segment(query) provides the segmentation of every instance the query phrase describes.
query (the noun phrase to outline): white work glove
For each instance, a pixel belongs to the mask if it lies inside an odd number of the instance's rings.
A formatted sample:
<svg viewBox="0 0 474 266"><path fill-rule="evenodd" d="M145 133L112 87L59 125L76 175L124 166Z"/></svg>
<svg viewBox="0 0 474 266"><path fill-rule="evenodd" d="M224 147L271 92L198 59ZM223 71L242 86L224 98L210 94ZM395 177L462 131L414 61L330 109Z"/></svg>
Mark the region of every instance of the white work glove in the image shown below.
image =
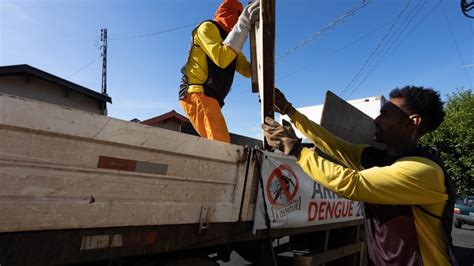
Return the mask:
<svg viewBox="0 0 474 266"><path fill-rule="evenodd" d="M256 0L256 1L250 4L245 8L240 16L236 24L226 38L223 43L228 46L232 48L236 53L240 53L245 42L252 25L259 20L260 14L260 0Z"/></svg>

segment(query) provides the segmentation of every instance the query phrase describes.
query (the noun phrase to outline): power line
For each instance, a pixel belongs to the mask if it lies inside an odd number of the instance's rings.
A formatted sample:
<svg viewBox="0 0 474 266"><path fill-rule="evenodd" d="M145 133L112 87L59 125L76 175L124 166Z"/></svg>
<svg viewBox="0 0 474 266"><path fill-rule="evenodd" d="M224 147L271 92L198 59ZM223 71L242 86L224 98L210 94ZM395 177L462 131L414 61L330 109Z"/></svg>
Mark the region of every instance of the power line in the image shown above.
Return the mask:
<svg viewBox="0 0 474 266"><path fill-rule="evenodd" d="M440 0L437 5L432 8L418 23L415 27L413 27L411 31L400 41L399 41L395 47L395 48L390 51L390 54L394 52L412 33L427 19L433 12L435 10L438 8L441 2L441 0ZM425 1L416 14L410 21L415 17L416 17L426 3L427 1L425 0Z"/></svg>
<svg viewBox="0 0 474 266"><path fill-rule="evenodd" d="M333 54L335 54L349 47L363 39L364 39L376 32L377 32L382 29L388 26L389 24L390 23L386 23L381 26L360 37L344 46L333 52Z"/></svg>
<svg viewBox="0 0 474 266"><path fill-rule="evenodd" d="M316 39L324 34L326 34L338 26L345 22L345 20L353 16L359 10L369 4L371 0L362 0L362 3L359 4L343 14L339 16L334 20L322 29L312 35L298 44L296 47L290 48L285 52L276 58L276 65L280 61L304 48L309 45L316 40ZM233 84L233 88L239 86L242 80L239 76ZM343 47L334 53L336 53L348 47L359 40L357 40ZM299 71L294 71L296 72L292 73L282 78L276 80L278 81L294 74ZM365 38L366 36L363 36L361 39ZM366 35L370 35L370 33Z"/></svg>
<svg viewBox="0 0 474 266"><path fill-rule="evenodd" d="M371 74L377 70L389 56L395 52L402 43L421 25L427 17L429 17L434 10L439 6L440 2L434 7L434 8L430 10L426 16L422 18L414 28L407 34L406 34L404 38L398 42L394 41L387 50L387 52L382 56L380 58L362 80L362 81L348 93L346 97L348 98L369 78ZM424 6L427 2L427 0L424 0L423 4L421 5L413 15L405 25L398 35L396 39L400 37L414 18L418 15ZM414 11L417 7L415 5Z"/></svg>
<svg viewBox="0 0 474 266"><path fill-rule="evenodd" d="M344 50L358 42L370 36L384 28L388 26L390 24L388 23L385 24L361 36L347 44L329 54L328 56L331 56L336 54ZM302 70L307 69L311 66L314 66L314 63L308 63L310 64L306 64L298 69L283 76L277 79L277 81L283 80L288 78L298 73Z"/></svg>
<svg viewBox="0 0 474 266"><path fill-rule="evenodd" d="M115 38L107 38L110 40L127 40L139 38L149 37L157 35L174 31L190 27L191 27L196 25L200 23L194 23L190 24L177 27L164 30L150 33L135 35L123 37Z"/></svg>
<svg viewBox="0 0 474 266"><path fill-rule="evenodd" d="M429 11L425 17L423 17L421 21L405 36L405 38L398 43L397 46L384 56L382 60L378 62L378 63L372 70L363 80L358 86L357 88L359 88L368 78L376 69L378 69L383 62L407 39L432 13L432 12L438 8L441 2L441 0L440 0L436 6ZM354 90L346 97L349 97L353 93L356 91Z"/></svg>
<svg viewBox="0 0 474 266"><path fill-rule="evenodd" d="M388 26L390 24L388 23L387 23L367 33L356 39L336 50L331 53L330 55L334 55L349 47L358 42L366 38L375 33ZM302 66L296 70L285 75L277 79L276 80L276 81L280 81L288 78L298 73L302 70L307 69L311 66L314 66L314 63L310 63L303 66ZM238 87L244 79L240 76L238 76L233 84L233 87Z"/></svg>
<svg viewBox="0 0 474 266"><path fill-rule="evenodd" d="M443 3L441 1L441 4L444 16L446 20L448 27L449 30L454 43L458 54L460 58L462 65L462 66L466 65L464 62L461 51L458 45L453 32L447 16L445 8ZM464 72L472 90L473 87L466 68L463 68Z"/></svg>
<svg viewBox="0 0 474 266"><path fill-rule="evenodd" d="M377 64L384 55L388 53L384 51L390 50L394 43L393 39L398 37L403 30L401 32L402 25L395 27L398 21L406 11L410 4L410 0L405 7L396 18L393 23L391 28L386 34L386 40L382 40L380 43L379 49L374 50L372 57L367 62L361 70L353 79L346 88L341 94L341 96L346 93L349 95L356 91L357 89L370 74L369 68L370 68L378 57L380 59L374 64ZM367 75L362 81L360 81L363 75ZM355 85L358 81L359 85ZM392 34L392 29L395 31ZM401 23L403 24L403 20ZM369 72L369 74L365 73ZM410 16L411 14L407 15Z"/></svg>
<svg viewBox="0 0 474 266"><path fill-rule="evenodd" d="M94 59L74 72L65 78L68 79L77 74L94 63L95 62L100 58L100 55Z"/></svg>
<svg viewBox="0 0 474 266"><path fill-rule="evenodd" d="M362 2L345 13L341 15L334 20L323 28L317 32L312 34L307 38L298 44L294 47L287 49L283 54L279 55L276 59L277 61L281 61L288 57L289 55L294 54L305 48L307 46L311 44L315 41L321 37L334 29L338 26L344 23L347 19L351 17L361 9L369 4L371 0L363 0Z"/></svg>
<svg viewBox="0 0 474 266"><path fill-rule="evenodd" d="M402 35L413 20L420 12L424 6L426 4L427 0L424 0L422 4L418 8L418 4L422 2L420 0L413 9L413 12L407 15L409 16L406 17L410 18L408 20L403 27L403 29L401 25L397 30L396 35L393 39L395 39L394 40L388 48L387 50L390 51L394 49L392 49L394 46L398 48L398 44L402 43L398 41L397 46L396 46L395 46L396 40L402 37L400 36ZM389 52L385 53L388 54Z"/></svg>
<svg viewBox="0 0 474 266"><path fill-rule="evenodd" d="M393 29L400 18L404 13L407 9L410 3L410 1L408 1L406 6L403 8L394 21L387 32L373 51L369 56L367 60L364 62L363 66L359 69L358 73L354 76L347 86L343 90L340 95L342 95L349 90L354 83L359 79L363 71L367 68L369 63L382 46L382 45Z"/></svg>

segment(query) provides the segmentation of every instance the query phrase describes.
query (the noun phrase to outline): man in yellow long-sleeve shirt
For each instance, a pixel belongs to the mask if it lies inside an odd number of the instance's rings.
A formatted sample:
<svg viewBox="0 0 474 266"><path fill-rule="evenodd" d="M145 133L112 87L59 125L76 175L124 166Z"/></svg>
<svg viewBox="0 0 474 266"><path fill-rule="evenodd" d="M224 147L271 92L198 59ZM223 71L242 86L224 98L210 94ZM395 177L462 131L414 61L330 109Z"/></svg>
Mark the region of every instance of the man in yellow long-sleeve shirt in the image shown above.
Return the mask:
<svg viewBox="0 0 474 266"><path fill-rule="evenodd" d="M230 136L221 109L224 104L224 100L231 88L235 71L249 78L251 74L250 64L241 51L251 26L259 17L259 1L252 3L243 10L240 2L236 0L224 0L216 12L213 20L204 21L193 30L191 45L187 62L181 71L183 75L181 82L179 94L180 104L189 118L191 123L201 137L217 140L230 143Z"/></svg>
<svg viewBox="0 0 474 266"><path fill-rule="evenodd" d="M395 89L390 94L390 99L381 109L381 113L375 120L375 141L388 145L385 151L370 146L351 144L335 136L294 109L281 92L277 90L275 98L276 110L283 114L288 114L293 124L321 150L341 163L337 164L325 159L312 150L302 147L290 126L283 127L273 120L268 118L262 128L269 144L297 157L297 163L307 174L327 188L349 199L364 202L364 213L367 247L371 265L457 265L456 259L453 253L451 236L452 214L455 199L454 188L450 179L437 156L417 144L422 135L437 128L444 118L443 105L437 92L421 87L408 86L401 89Z"/></svg>

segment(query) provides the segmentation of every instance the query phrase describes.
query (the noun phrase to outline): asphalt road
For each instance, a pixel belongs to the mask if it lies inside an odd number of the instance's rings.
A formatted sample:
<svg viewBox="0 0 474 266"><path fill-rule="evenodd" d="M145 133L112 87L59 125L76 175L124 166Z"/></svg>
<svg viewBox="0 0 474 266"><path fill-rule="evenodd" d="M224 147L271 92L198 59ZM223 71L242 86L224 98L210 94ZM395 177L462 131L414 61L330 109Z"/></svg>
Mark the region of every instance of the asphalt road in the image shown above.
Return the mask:
<svg viewBox="0 0 474 266"><path fill-rule="evenodd" d="M458 229L453 226L452 233L453 243L455 247L455 251L458 257L461 266L474 266L474 226L464 225L463 224L462 229Z"/></svg>

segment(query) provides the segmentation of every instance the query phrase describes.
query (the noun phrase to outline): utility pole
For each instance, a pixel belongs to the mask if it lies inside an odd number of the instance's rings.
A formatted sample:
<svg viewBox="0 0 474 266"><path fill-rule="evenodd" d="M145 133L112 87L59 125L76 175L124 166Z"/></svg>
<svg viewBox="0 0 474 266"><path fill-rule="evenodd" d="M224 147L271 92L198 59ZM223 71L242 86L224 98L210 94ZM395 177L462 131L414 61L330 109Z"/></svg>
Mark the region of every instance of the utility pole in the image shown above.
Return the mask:
<svg viewBox="0 0 474 266"><path fill-rule="evenodd" d="M101 48L102 52L101 54L103 63L102 66L102 74L101 93L106 96L107 96L107 28L103 28L105 29L101 29L101 39L102 43ZM105 101L103 108L102 108L104 116L105 115L107 115L107 104Z"/></svg>
<svg viewBox="0 0 474 266"><path fill-rule="evenodd" d="M107 82L106 78L107 74L107 29L105 28L103 29L101 29L101 39L102 43L101 47L102 53L102 62L103 60L102 69L102 86L101 90L102 94L107 95Z"/></svg>

